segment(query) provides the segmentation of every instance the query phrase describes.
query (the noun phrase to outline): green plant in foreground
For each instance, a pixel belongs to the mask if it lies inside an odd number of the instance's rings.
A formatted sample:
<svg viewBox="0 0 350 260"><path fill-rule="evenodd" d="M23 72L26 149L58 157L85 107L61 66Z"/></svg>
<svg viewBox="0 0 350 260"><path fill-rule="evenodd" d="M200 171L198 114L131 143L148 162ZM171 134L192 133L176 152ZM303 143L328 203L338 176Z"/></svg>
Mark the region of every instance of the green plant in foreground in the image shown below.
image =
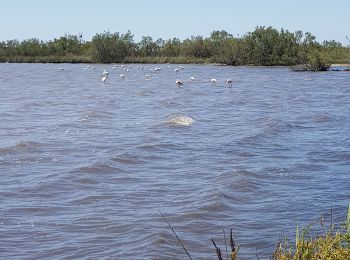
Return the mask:
<svg viewBox="0 0 350 260"><path fill-rule="evenodd" d="M319 221L311 223L305 228L299 230L299 223L297 222L296 232L295 247L286 238L284 242L279 242L274 253L270 259L277 260L341 260L350 259L350 202L347 213L346 222L340 225L340 227L335 232L333 222L331 219L331 224L328 230L325 226L323 217L320 218ZM226 235L224 230L224 235L226 251L225 259L235 260L239 259L238 256L239 247L234 240L231 228L230 235L229 244L231 248L231 253L228 252ZM167 220L162 212L159 213L170 228L187 255L189 259L193 259L189 253L171 225ZM320 224L324 230L323 234L313 237L310 232L312 227L316 223ZM219 260L223 260L223 256L220 248L216 244L212 238L211 240L216 250L216 254ZM256 258L260 259L257 253Z"/></svg>
<svg viewBox="0 0 350 260"><path fill-rule="evenodd" d="M286 238L284 242L279 242L274 253L270 259L277 260L343 260L350 259L350 202L349 204L346 222L340 225L339 230L334 230L333 222L327 229L324 224L324 220L322 217L317 221L310 224L306 228L299 229L299 223L297 222L295 243L294 247ZM232 230L231 228L230 239L231 252L229 254L226 247L226 259L235 260L239 259L238 254L239 246L236 247L232 237ZM318 223L324 228L324 233L315 237L312 237L311 232L311 228ZM221 250L212 239L212 242L216 250L217 257L218 260L222 260L223 258ZM225 246L226 244L226 236L225 238ZM259 259L258 254L256 259Z"/></svg>
<svg viewBox="0 0 350 260"><path fill-rule="evenodd" d="M294 253L292 253L288 244L283 247L281 243L279 244L277 249L272 258L277 260L302 259L309 260L318 259L332 259L337 260L350 259L349 237L347 237L342 234L338 232L333 235L331 234L326 234L322 236L312 239L308 240L300 240L296 245L296 249Z"/></svg>
<svg viewBox="0 0 350 260"><path fill-rule="evenodd" d="M297 223L296 238L295 249L292 251L292 246L287 240L283 243L279 243L274 254L273 253L272 259L277 260L311 260L322 259L337 260L350 259L350 203L349 205L346 223L340 227L338 231L333 231L333 224L328 230L324 227L323 218L320 219L320 223L325 230L325 233L314 238L310 234L310 230L313 224L310 224L305 228L300 231Z"/></svg>

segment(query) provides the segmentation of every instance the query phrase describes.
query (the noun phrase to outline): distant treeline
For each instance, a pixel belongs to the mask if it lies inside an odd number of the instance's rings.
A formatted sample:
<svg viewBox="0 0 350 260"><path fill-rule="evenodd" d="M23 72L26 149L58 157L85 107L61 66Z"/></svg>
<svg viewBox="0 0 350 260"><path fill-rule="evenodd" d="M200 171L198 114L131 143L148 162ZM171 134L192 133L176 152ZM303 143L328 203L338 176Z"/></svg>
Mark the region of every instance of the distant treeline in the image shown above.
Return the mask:
<svg viewBox="0 0 350 260"><path fill-rule="evenodd" d="M176 38L166 40L160 39L154 40L148 36L143 36L140 42L135 42L133 34L129 31L123 34L106 32L95 35L91 41L84 41L81 35L68 35L46 42L35 38L21 41L11 40L0 42L0 62L69 62L73 63L80 62L107 63L218 63L230 65L257 65L270 66L281 65L288 66L300 64L307 64L309 68L318 70L332 63L350 63L350 49L335 41L326 41L319 43L311 33L299 31L293 33L283 29L279 30L271 27L256 27L254 31L241 36L235 36L225 31L213 31L209 37L193 36L182 41Z"/></svg>

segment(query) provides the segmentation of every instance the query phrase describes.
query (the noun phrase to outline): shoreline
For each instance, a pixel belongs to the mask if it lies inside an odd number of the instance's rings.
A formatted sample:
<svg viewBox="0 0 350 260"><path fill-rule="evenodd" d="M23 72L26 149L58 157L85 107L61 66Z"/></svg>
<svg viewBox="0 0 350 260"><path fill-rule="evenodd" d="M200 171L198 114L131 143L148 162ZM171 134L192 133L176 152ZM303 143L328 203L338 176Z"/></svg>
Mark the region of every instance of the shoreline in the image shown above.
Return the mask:
<svg viewBox="0 0 350 260"><path fill-rule="evenodd" d="M332 64L329 66L333 67L337 66L344 67L350 67L350 64L344 64L346 63L342 64Z"/></svg>
<svg viewBox="0 0 350 260"><path fill-rule="evenodd" d="M350 63L333 63L329 65L310 66L310 64L275 65L266 65L244 64L239 64L235 65L213 62L208 59L199 58L177 57L128 57L122 62L99 62L93 61L91 57L87 56L54 56L32 57L20 57L5 58L0 56L0 63L35 64L108 64L179 64L186 65L184 64L203 65L221 66L244 67L264 67L277 68L275 67L289 68L293 71L297 72L316 71L337 71L346 72L350 71Z"/></svg>

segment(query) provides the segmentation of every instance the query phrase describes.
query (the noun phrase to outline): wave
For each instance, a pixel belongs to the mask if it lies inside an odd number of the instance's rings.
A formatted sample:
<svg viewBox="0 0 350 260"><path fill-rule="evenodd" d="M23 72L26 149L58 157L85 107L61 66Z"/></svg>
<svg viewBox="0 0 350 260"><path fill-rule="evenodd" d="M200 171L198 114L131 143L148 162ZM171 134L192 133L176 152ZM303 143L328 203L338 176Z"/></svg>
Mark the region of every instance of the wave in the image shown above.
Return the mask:
<svg viewBox="0 0 350 260"><path fill-rule="evenodd" d="M119 155L111 157L110 160L118 164L124 165L122 164L132 165L141 164L145 163L145 161L137 155L129 153L130 152L126 152Z"/></svg>
<svg viewBox="0 0 350 260"><path fill-rule="evenodd" d="M255 172L242 169L237 170L231 171L220 174L213 180L221 190L226 191L233 191L246 192L250 192L258 190L261 186L260 182L263 178L267 177Z"/></svg>
<svg viewBox="0 0 350 260"><path fill-rule="evenodd" d="M23 141L14 145L5 147L0 147L0 154L5 154L18 152L22 152L39 150L40 147L42 147L42 144L36 142L26 141L28 142Z"/></svg>
<svg viewBox="0 0 350 260"><path fill-rule="evenodd" d="M51 163L57 160L52 153L46 152L47 146L46 144L34 142L19 142L19 143L9 146L4 147L0 147L0 165L16 165L16 166L29 164L34 163Z"/></svg>
<svg viewBox="0 0 350 260"><path fill-rule="evenodd" d="M72 173L76 173L93 174L108 173L125 172L122 169L112 165L110 165L106 163L92 163L91 165L83 166L70 171Z"/></svg>

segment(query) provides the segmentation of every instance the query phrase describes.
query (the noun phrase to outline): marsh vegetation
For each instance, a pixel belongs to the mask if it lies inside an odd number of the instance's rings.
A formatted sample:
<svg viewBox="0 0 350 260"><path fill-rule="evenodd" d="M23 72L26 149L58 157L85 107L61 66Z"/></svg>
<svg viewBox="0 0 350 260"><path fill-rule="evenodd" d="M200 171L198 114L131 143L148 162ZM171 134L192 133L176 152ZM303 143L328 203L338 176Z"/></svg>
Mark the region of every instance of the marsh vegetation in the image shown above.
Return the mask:
<svg viewBox="0 0 350 260"><path fill-rule="evenodd" d="M278 30L271 27L256 27L254 31L241 36L235 36L223 30L212 32L209 37L193 36L182 41L176 38L166 40L162 39L153 40L151 36L143 36L139 42L134 41L134 35L129 31L125 33L109 32L98 33L89 41L84 41L82 35L67 35L48 41L44 41L34 38L21 41L11 40L0 42L0 62L27 62L44 63L48 62L87 63L190 63L217 63L230 65L289 66L303 64L305 70L325 70L333 63L350 63L350 48L344 46L340 43L333 40L320 43L316 41L316 37L308 32L304 33L300 31L293 32L283 29Z"/></svg>

